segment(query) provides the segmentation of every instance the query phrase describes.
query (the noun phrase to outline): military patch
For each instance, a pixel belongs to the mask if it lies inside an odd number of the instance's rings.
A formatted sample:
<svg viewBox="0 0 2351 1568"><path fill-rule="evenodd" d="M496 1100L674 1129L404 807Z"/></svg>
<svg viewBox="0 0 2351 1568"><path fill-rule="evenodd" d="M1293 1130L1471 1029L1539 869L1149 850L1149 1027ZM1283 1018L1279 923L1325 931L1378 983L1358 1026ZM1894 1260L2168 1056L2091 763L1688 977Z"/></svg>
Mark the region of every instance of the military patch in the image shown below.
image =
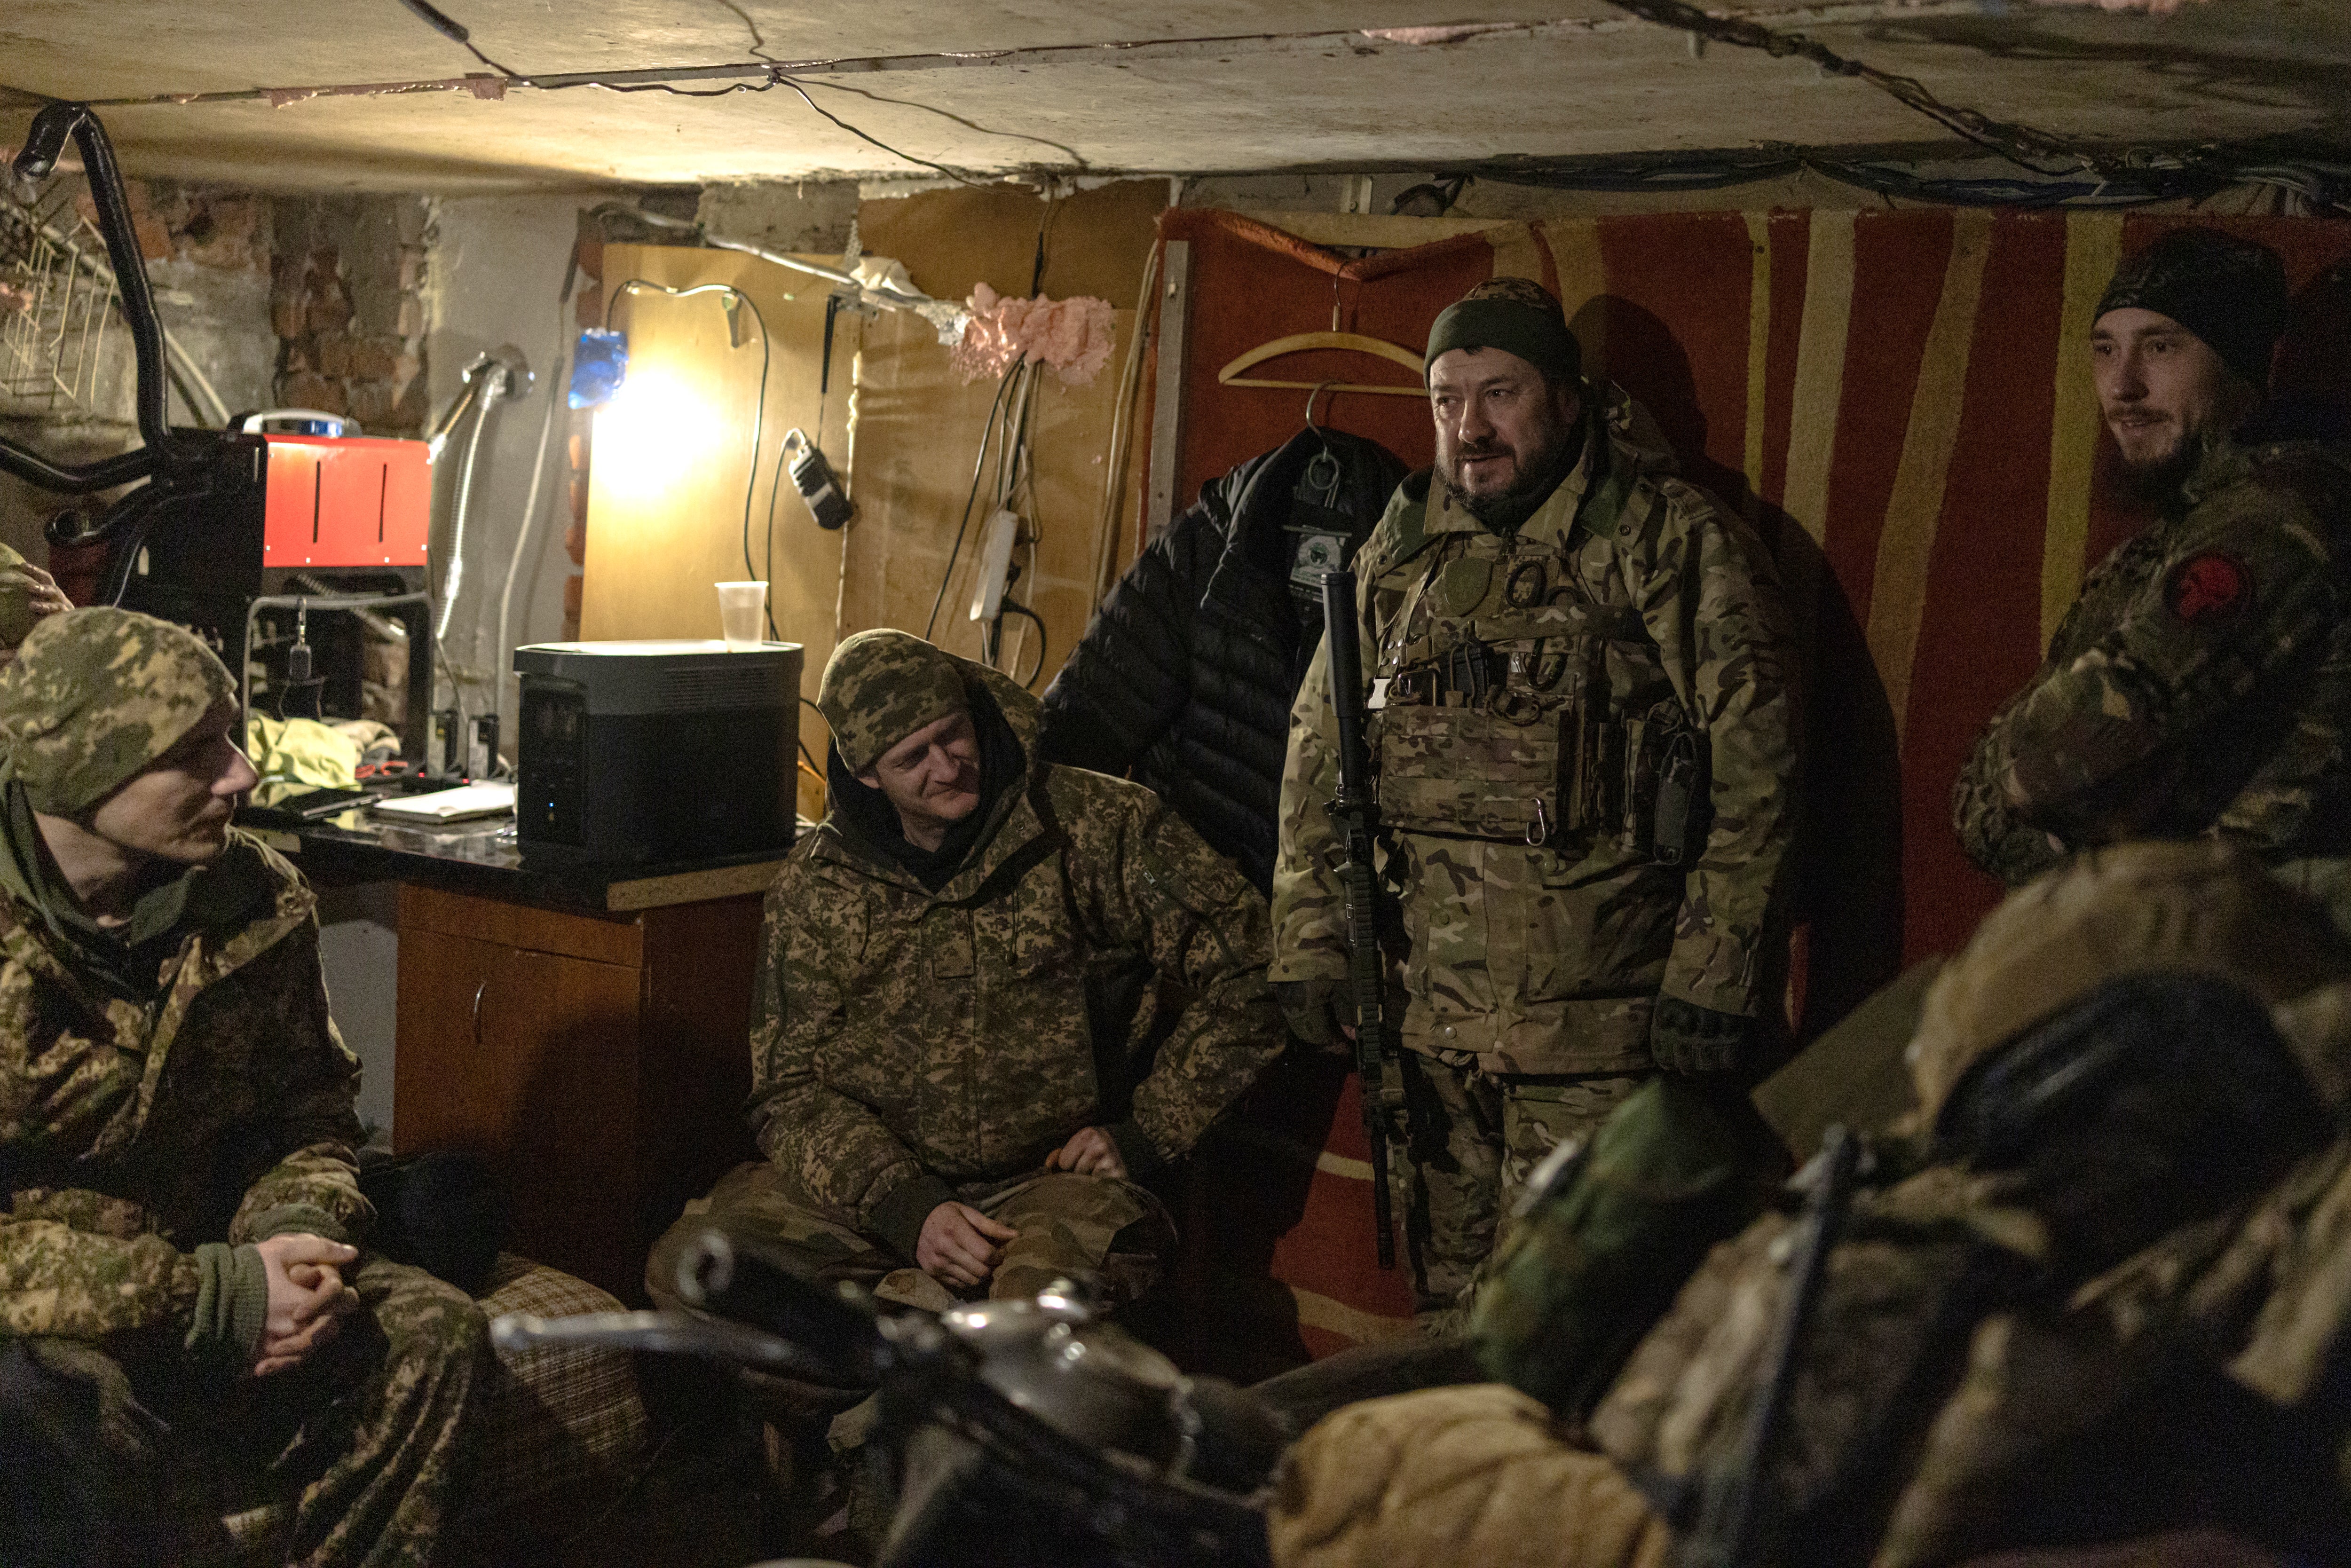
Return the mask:
<svg viewBox="0 0 2351 1568"><path fill-rule="evenodd" d="M2220 552L2205 551L2176 564L2166 576L2163 598L2167 606L2180 621L2196 627L2216 626L2235 619L2252 599L2250 573L2239 560Z"/></svg>

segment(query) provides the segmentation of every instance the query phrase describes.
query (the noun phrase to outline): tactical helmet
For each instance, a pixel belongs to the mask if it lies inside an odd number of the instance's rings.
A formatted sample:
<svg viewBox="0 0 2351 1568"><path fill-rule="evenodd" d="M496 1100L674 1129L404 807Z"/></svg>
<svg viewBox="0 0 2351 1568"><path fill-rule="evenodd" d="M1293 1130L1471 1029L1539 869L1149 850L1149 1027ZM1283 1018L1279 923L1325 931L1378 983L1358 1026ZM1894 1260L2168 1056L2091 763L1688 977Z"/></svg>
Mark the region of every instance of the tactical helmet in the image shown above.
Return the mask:
<svg viewBox="0 0 2351 1568"><path fill-rule="evenodd" d="M2225 843L2207 841L2129 843L2090 852L2015 892L1983 921L1965 949L1936 977L1907 1055L1918 1097L1918 1125L1931 1128L1955 1088L1974 1068L2027 1030L2073 1006L2120 976L2165 972L2208 976L2238 985L2272 1009L2325 986L2351 980L2351 947L2320 906L2268 875L2252 857ZM2314 1062L2303 1065L2323 1089Z"/></svg>

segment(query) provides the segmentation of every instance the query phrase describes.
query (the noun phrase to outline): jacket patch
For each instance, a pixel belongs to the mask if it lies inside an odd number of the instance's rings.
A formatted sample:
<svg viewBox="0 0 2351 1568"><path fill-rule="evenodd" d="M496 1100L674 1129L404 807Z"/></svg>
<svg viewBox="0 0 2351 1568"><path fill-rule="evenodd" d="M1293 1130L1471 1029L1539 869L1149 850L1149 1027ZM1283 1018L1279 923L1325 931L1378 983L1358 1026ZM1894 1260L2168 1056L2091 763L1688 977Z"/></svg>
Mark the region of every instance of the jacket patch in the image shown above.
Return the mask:
<svg viewBox="0 0 2351 1568"><path fill-rule="evenodd" d="M2172 567L2165 580L2164 602L2179 621L2196 627L2217 626L2236 619L2251 602L2252 592L2251 576L2245 567L2232 557L2215 551L2203 551Z"/></svg>

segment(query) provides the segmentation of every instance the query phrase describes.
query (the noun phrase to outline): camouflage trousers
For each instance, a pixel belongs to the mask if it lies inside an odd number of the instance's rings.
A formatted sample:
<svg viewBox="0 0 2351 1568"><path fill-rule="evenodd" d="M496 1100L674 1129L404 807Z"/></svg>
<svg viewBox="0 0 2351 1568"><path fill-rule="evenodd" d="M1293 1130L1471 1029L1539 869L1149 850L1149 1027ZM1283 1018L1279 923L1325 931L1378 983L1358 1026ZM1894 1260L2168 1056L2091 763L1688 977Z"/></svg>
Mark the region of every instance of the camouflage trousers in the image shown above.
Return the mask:
<svg viewBox="0 0 2351 1568"><path fill-rule="evenodd" d="M1008 1182L998 1189L964 1201L1021 1233L1004 1246L1002 1259L984 1289L962 1292L964 1298L1016 1299L1035 1297L1060 1276L1091 1276L1113 1307L1133 1301L1155 1282L1175 1246L1175 1228L1163 1205L1144 1188L1124 1180L1051 1172ZM959 1300L949 1288L886 1249L879 1241L813 1206L766 1160L743 1164L723 1178L707 1197L688 1203L684 1217L656 1242L647 1263L645 1288L658 1305L677 1307L677 1267L694 1236L711 1224L737 1228L777 1243L814 1278L863 1283L886 1301L945 1312Z"/></svg>
<svg viewBox="0 0 2351 1568"><path fill-rule="evenodd" d="M1621 1075L1494 1075L1480 1071L1468 1053L1451 1053L1455 1061L1407 1050L1396 1052L1408 1113L1409 1138L1391 1129L1388 1174L1395 1211L1404 1220L1405 1248L1418 1314L1426 1326L1441 1330L1490 1253L1532 1170L1560 1142L1588 1135L1645 1080Z"/></svg>
<svg viewBox="0 0 2351 1568"><path fill-rule="evenodd" d="M475 1469L475 1410L492 1371L486 1325L477 1307L461 1292L419 1270L369 1257L349 1279L361 1303L334 1341L298 1367L260 1379L193 1364L173 1342L109 1347L52 1336L17 1341L46 1386L46 1400L98 1455L90 1468L108 1473L107 1503L136 1515L163 1545L162 1560L227 1558L234 1551L220 1516L277 1497L294 1505L283 1561L307 1568L422 1568L434 1561L464 1479Z"/></svg>

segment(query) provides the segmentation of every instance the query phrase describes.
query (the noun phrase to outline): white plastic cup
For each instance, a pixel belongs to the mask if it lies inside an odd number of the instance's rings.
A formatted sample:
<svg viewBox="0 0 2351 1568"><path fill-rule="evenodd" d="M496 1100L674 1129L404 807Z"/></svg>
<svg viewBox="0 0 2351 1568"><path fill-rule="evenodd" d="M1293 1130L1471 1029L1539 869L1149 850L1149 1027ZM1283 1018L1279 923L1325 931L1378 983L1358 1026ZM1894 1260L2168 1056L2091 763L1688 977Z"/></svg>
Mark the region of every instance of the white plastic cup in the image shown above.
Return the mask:
<svg viewBox="0 0 2351 1568"><path fill-rule="evenodd" d="M723 636L730 650L759 646L764 641L762 624L768 584L765 580L716 582Z"/></svg>

